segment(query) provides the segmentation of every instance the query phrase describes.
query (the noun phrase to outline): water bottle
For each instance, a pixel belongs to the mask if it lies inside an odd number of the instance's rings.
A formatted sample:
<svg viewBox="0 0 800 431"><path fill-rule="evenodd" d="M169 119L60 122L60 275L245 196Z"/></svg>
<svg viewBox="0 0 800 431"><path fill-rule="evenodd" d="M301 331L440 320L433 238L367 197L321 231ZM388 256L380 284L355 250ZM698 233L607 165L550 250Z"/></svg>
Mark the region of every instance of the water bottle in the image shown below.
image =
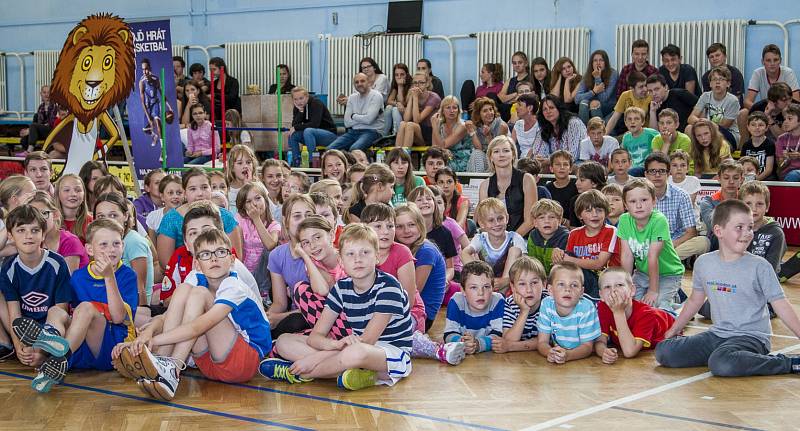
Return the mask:
<svg viewBox="0 0 800 431"><path fill-rule="evenodd" d="M309 153L306 146L302 146L301 153L301 167L304 168L309 168Z"/></svg>
<svg viewBox="0 0 800 431"><path fill-rule="evenodd" d="M385 153L384 149L383 148L379 148L376 153L376 163L384 163Z"/></svg>
<svg viewBox="0 0 800 431"><path fill-rule="evenodd" d="M293 166L293 152L290 150L289 149L286 153L286 159L289 165L289 166Z"/></svg>
<svg viewBox="0 0 800 431"><path fill-rule="evenodd" d="M312 155L311 160L311 167L314 168L320 168L321 163L320 158L320 156L316 153Z"/></svg>

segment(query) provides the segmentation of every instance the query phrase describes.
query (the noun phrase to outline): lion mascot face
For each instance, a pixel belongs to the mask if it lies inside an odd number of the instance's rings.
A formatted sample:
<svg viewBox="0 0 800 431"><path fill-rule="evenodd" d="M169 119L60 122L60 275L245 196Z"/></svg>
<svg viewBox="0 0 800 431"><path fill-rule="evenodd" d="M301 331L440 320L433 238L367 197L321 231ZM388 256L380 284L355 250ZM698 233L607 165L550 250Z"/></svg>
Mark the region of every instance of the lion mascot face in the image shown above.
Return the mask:
<svg viewBox="0 0 800 431"><path fill-rule="evenodd" d="M132 34L129 27L120 17L105 13L90 16L81 21L69 34L62 49L55 69L51 86L51 99L60 105L67 108L71 115L59 124L69 123L73 120L77 120L76 131L73 135L67 158L67 166L74 165L76 161L69 160L74 156L90 160L95 151L89 151L89 154L74 154L84 141L89 142L88 134L94 134L96 139L98 123L107 129L111 137L105 145L106 149L111 146L119 139L119 131L106 111L124 99L131 93L135 75L135 61ZM83 146L80 153L86 152Z"/></svg>

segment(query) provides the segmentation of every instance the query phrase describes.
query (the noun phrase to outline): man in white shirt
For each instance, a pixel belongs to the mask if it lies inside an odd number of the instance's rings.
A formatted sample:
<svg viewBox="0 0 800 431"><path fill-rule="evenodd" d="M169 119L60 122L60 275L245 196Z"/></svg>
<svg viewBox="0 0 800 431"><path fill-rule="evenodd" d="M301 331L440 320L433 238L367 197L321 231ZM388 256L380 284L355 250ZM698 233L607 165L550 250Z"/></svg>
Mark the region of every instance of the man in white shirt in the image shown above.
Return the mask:
<svg viewBox="0 0 800 431"><path fill-rule="evenodd" d="M372 89L365 74L357 73L353 80L356 91L348 97L344 118L345 126L349 129L346 133L339 137L328 146L329 149L347 150L352 151L357 149L362 150L367 150L375 140L381 137L381 132L384 126L383 106L383 97L380 92Z"/></svg>

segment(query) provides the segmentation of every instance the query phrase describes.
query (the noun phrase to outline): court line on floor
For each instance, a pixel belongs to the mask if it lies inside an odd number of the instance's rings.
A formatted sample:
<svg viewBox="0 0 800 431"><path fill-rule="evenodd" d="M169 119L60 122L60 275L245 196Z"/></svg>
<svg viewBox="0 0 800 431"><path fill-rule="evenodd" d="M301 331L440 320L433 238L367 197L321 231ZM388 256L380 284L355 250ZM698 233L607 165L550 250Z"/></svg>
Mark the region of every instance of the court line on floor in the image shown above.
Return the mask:
<svg viewBox="0 0 800 431"><path fill-rule="evenodd" d="M772 333L771 336L776 338L780 338L797 340L799 338L795 336L776 334ZM711 328L711 326L686 325L686 328L698 329L707 330Z"/></svg>
<svg viewBox="0 0 800 431"><path fill-rule="evenodd" d="M618 406L639 400L660 393L706 379L712 376L711 372L705 372L637 393L588 408L566 415L549 420L545 422L539 423L523 429L520 431L538 431L547 429L553 427ZM799 349L800 344L796 344L772 353L775 354L785 353Z"/></svg>
<svg viewBox="0 0 800 431"><path fill-rule="evenodd" d="M658 412L648 411L617 406L611 408L613 409L628 412L671 419L703 424L732 429L751 431L767 431L762 429L738 425L729 424L725 423L706 420L682 416L672 415Z"/></svg>
<svg viewBox="0 0 800 431"><path fill-rule="evenodd" d="M313 400L343 405L371 410L403 416L412 417L442 423L457 425L470 428L491 431L508 431L506 429L460 421L452 419L444 418L417 413L365 404L313 395L287 391L272 388L240 383L232 383L222 382L210 379L204 376L193 373L184 373L181 377L189 377L195 379L208 381L214 383L221 384L248 389Z"/></svg>
<svg viewBox="0 0 800 431"><path fill-rule="evenodd" d="M164 401L138 396L87 386L68 383L64 382L59 385L65 387L117 397L156 404L183 410L236 420L286 429L296 431L309 431L314 429L304 427L286 424L278 422L249 417L223 412L210 410L177 403ZM0 375L26 380L33 380L32 377L0 370Z"/></svg>

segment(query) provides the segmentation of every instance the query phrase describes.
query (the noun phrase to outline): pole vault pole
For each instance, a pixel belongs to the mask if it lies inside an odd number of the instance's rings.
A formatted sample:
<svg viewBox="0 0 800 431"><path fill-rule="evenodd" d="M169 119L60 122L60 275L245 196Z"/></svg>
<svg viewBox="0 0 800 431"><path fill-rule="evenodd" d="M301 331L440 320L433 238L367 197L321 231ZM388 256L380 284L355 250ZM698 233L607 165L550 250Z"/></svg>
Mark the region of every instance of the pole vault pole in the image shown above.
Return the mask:
<svg viewBox="0 0 800 431"><path fill-rule="evenodd" d="M165 92L166 88L165 81L165 71L162 67L160 72L161 98L160 102L161 106L161 113L160 117L161 127L161 149L162 169L166 172L167 164L167 155L166 148L167 144L166 135L166 97Z"/></svg>
<svg viewBox="0 0 800 431"><path fill-rule="evenodd" d="M134 191L137 197L141 196L141 191L138 180L134 163L129 146L129 142L127 138L119 109L116 103L113 108L114 120L119 131L120 138L125 156L128 163L134 186Z"/></svg>
<svg viewBox="0 0 800 431"><path fill-rule="evenodd" d="M283 159L282 125L282 110L281 97L282 89L280 79L280 68L281 67L277 66L275 72L277 87L277 108L277 133L278 159L281 160ZM299 154L293 154L293 157L299 157Z"/></svg>
<svg viewBox="0 0 800 431"><path fill-rule="evenodd" d="M211 149L212 157L211 159L213 169L215 166L215 157L213 157L215 153L215 133L216 129L215 118L215 89L216 83L213 79L213 74L211 75L212 79L210 95L211 111L211 122L212 126L211 131ZM210 62L209 64L209 71L210 69Z"/></svg>
<svg viewBox="0 0 800 431"><path fill-rule="evenodd" d="M225 88L226 74L225 67L220 67L220 77L221 87L220 94L222 122L222 129L221 140L220 144L222 148L222 153L223 169L226 163L226 121L225 92ZM216 154L212 151L212 158L215 158Z"/></svg>

